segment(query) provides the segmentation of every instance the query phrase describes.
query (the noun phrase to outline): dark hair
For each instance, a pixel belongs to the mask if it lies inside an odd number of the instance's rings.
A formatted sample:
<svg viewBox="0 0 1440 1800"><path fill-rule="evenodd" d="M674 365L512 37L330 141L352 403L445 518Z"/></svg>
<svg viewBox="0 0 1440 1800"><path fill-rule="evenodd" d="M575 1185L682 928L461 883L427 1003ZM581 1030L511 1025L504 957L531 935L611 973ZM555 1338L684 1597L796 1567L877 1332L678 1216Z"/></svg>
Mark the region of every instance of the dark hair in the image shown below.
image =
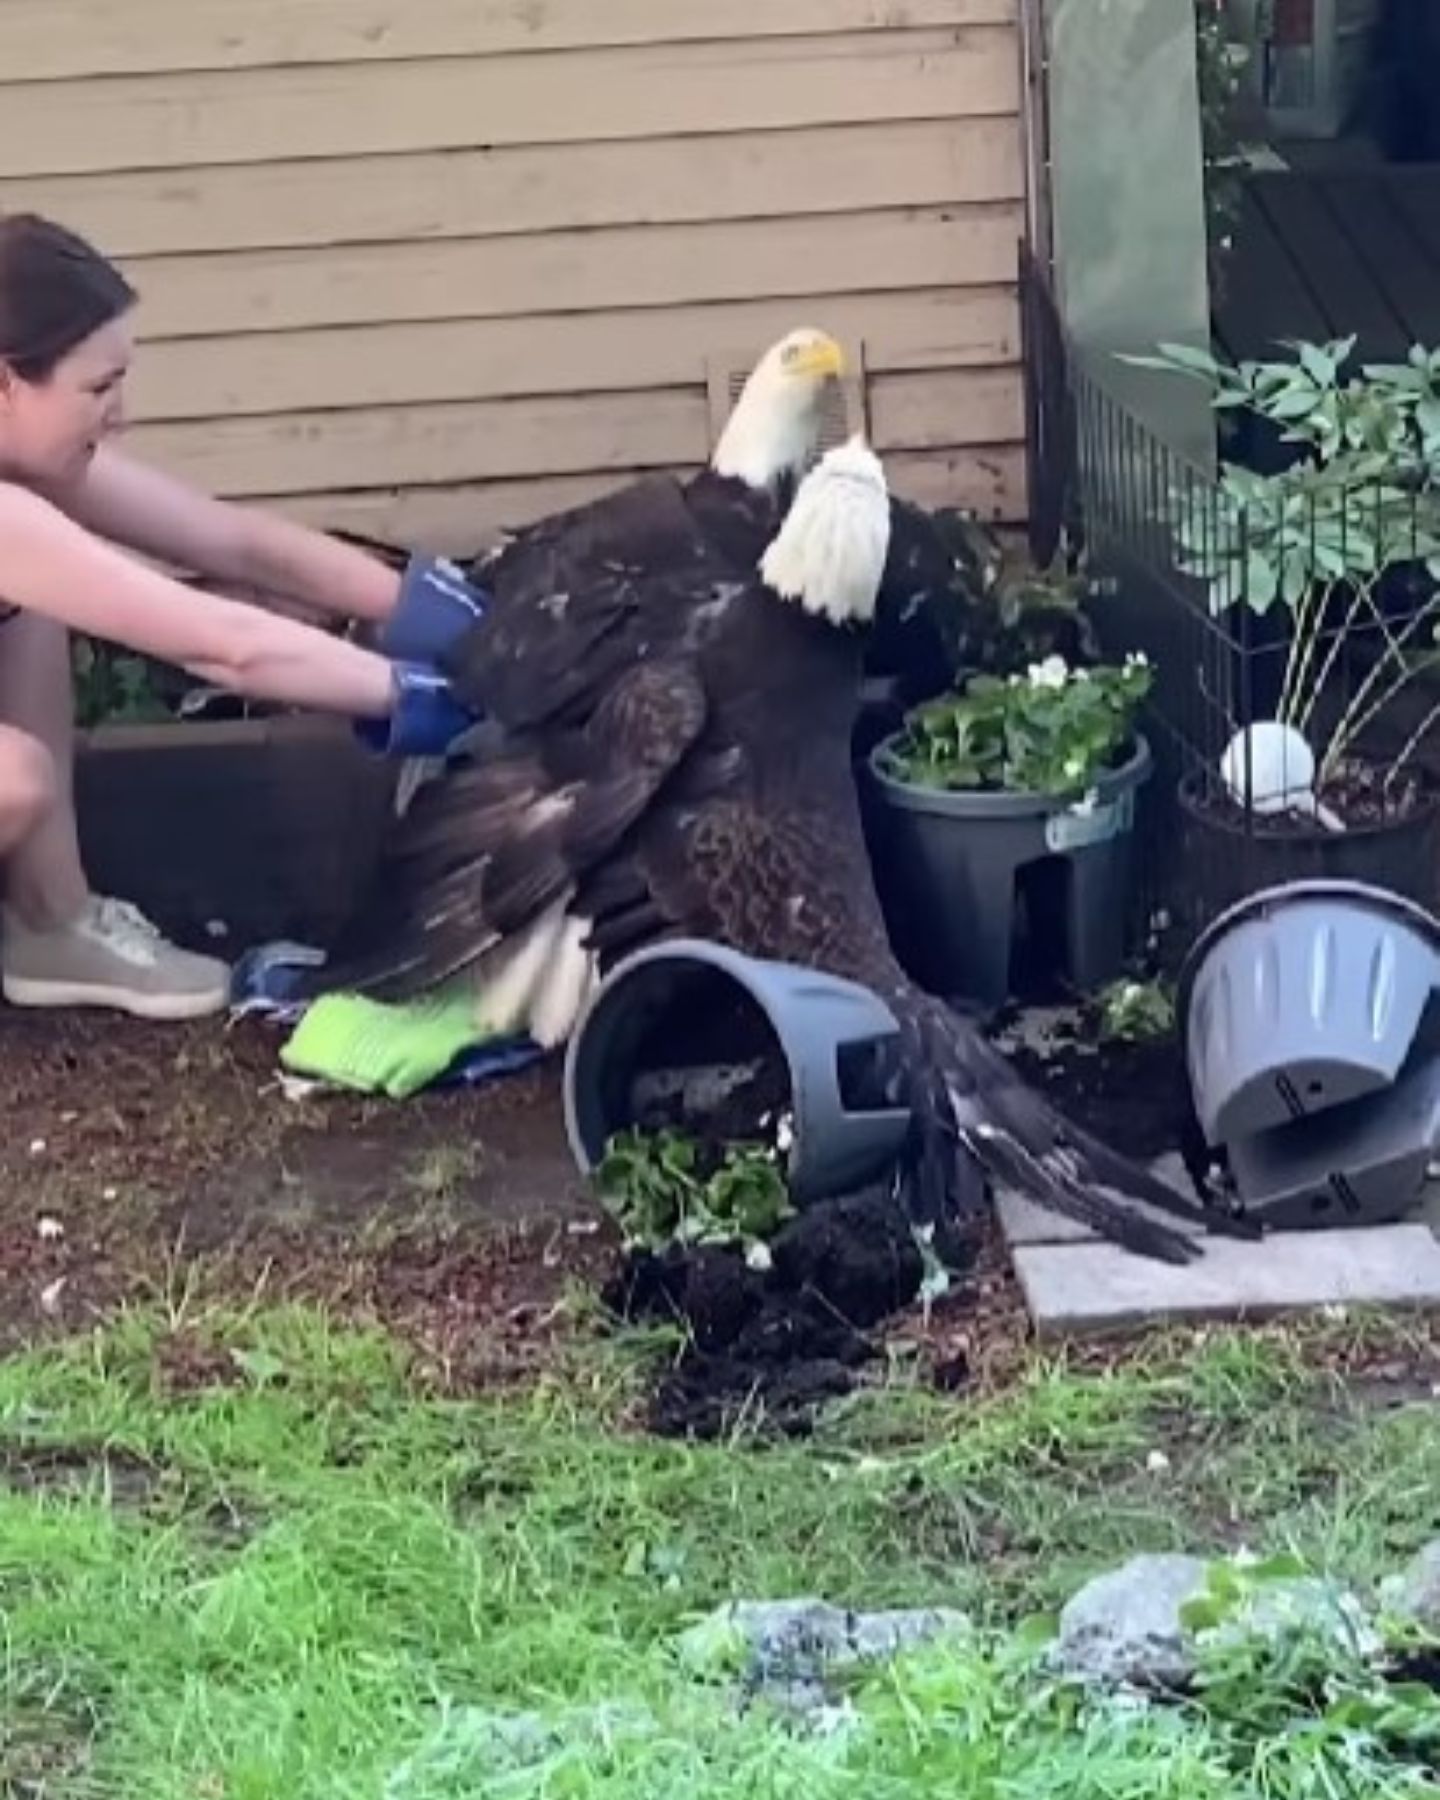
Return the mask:
<svg viewBox="0 0 1440 1800"><path fill-rule="evenodd" d="M33 214L0 215L0 361L7 363L24 382L43 383L72 350L96 331L128 312L138 296L120 271L86 241L57 224Z"/></svg>

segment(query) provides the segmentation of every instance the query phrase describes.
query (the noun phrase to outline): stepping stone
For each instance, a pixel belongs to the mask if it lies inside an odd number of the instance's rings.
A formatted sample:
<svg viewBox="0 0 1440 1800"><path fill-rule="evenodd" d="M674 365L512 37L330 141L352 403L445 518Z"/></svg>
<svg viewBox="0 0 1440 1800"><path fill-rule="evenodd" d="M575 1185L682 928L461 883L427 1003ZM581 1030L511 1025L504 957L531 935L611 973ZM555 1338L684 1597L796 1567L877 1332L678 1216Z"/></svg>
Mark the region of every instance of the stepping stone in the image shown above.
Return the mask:
<svg viewBox="0 0 1440 1800"><path fill-rule="evenodd" d="M1144 1259L1110 1243L1085 1241L1022 1245L1014 1250L1014 1265L1039 1337L1117 1330L1174 1321L1257 1319L1332 1305L1419 1307L1440 1306L1440 1244L1427 1226L1408 1223L1380 1227L1278 1233L1258 1243L1206 1237L1203 1256L1185 1268Z"/></svg>
<svg viewBox="0 0 1440 1800"><path fill-rule="evenodd" d="M997 1195L997 1212L1006 1240L1012 1247L1105 1241L1091 1227L1040 1207L1016 1191L1001 1189ZM1151 1172L1169 1183L1187 1203L1195 1205L1196 1197L1179 1154L1160 1157L1151 1167ZM1133 1203L1130 1210L1176 1229L1186 1230L1184 1222L1150 1207Z"/></svg>

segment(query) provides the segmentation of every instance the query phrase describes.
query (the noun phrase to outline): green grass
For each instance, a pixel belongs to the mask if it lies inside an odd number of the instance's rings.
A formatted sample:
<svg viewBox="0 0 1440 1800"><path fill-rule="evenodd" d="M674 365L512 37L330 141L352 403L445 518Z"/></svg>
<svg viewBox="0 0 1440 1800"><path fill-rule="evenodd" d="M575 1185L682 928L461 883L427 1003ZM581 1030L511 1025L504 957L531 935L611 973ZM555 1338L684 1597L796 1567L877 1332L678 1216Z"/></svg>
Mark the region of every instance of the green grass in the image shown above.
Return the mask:
<svg viewBox="0 0 1440 1800"><path fill-rule="evenodd" d="M1305 1340L1216 1337L1158 1351L1112 1375L1038 1366L1016 1392L985 1403L941 1402L901 1388L843 1407L808 1446L656 1444L618 1426L631 1391L627 1360L597 1353L527 1393L465 1402L416 1395L397 1346L293 1310L210 1320L235 1382L174 1398L160 1377L162 1321L135 1317L87 1341L0 1364L1 1792L63 1800L459 1799L467 1795L646 1800L675 1792L724 1800L790 1795L1169 1796L1328 1794L1273 1759L1262 1781L1211 1721L1179 1713L1087 1708L1037 1681L1004 1634L963 1656L918 1658L861 1695L862 1733L795 1747L773 1721L734 1726L721 1696L677 1665L673 1639L685 1625L728 1597L815 1594L856 1605L959 1604L996 1631L1059 1601L1085 1576L1140 1548L1289 1549L1367 1583L1431 1535L1440 1476L1440 1415L1427 1403L1376 1413L1312 1370ZM502 1730L499 1715L539 1713L554 1735Z"/></svg>

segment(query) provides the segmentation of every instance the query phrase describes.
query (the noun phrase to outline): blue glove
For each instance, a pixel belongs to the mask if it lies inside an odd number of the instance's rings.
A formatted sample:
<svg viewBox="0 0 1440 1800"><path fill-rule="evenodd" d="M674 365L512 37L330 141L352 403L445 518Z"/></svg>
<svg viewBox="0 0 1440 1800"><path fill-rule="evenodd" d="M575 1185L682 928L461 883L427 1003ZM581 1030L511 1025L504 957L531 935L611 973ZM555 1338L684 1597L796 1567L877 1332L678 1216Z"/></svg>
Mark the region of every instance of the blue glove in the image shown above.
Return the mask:
<svg viewBox="0 0 1440 1800"><path fill-rule="evenodd" d="M393 665L393 705L387 719L356 721L356 732L364 744L380 753L399 758L445 756L455 739L474 727L478 717L458 700L448 679L427 665L404 662Z"/></svg>
<svg viewBox="0 0 1440 1800"><path fill-rule="evenodd" d="M484 616L490 598L467 582L458 566L446 559L416 556L411 558L404 573L397 606L377 637L377 648L394 661L436 664L447 649Z"/></svg>

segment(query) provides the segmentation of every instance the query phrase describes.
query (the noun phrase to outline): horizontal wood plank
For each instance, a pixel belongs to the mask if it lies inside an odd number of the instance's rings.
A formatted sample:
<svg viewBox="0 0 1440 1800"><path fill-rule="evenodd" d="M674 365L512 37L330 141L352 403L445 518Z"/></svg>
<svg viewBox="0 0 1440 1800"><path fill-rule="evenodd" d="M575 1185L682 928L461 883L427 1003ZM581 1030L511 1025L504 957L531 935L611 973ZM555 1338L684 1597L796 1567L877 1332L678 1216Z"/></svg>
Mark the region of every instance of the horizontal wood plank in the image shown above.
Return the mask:
<svg viewBox="0 0 1440 1800"><path fill-rule="evenodd" d="M1007 442L995 445L976 445L923 455L889 455L885 460L893 488L916 502L931 507L961 507L970 509L987 520L1009 524L1021 524L1027 517L1026 458L1024 445Z"/></svg>
<svg viewBox="0 0 1440 1800"><path fill-rule="evenodd" d="M1023 380L1019 368L907 373L880 377L872 382L870 396L870 429L875 446L883 452L943 450L953 446L1022 440L1025 434Z"/></svg>
<svg viewBox="0 0 1440 1800"><path fill-rule="evenodd" d="M579 313L599 308L671 306L811 294L997 284L1014 280L1023 219L1017 205L1001 203L976 208L918 209L794 219L743 221L399 245L148 260L132 270L145 302L139 323L148 339L278 331L417 320L528 316L537 312Z"/></svg>
<svg viewBox="0 0 1440 1800"><path fill-rule="evenodd" d="M708 357L727 354L742 365L799 323L815 323L851 344L864 340L866 365L872 374L1011 363L1018 357L1019 320L1014 292L1005 288L950 287L909 292L825 295L648 310L602 310L576 315L541 315L492 320L384 324L344 329L170 340L144 345L133 376L132 417L148 422L577 392L599 385L618 390L681 386L704 379Z"/></svg>
<svg viewBox="0 0 1440 1800"><path fill-rule="evenodd" d="M331 413L297 412L281 418L234 418L175 424L137 425L126 436L130 450L223 496L442 483L663 466L702 460L709 448L709 411L703 388L399 407Z"/></svg>
<svg viewBox="0 0 1440 1800"><path fill-rule="evenodd" d="M706 390L697 386L640 393L604 393L326 412L299 412L279 418L238 418L136 426L127 437L131 450L224 496L443 485L699 463L712 447ZM953 371L927 379L944 392L952 434L942 451L973 443L1012 441L1008 399L1018 380L1013 371ZM892 403L891 390L912 377L878 377L871 383L871 435L881 452L911 452L904 402Z"/></svg>
<svg viewBox="0 0 1440 1800"><path fill-rule="evenodd" d="M1015 0L723 0L531 0L423 0L405 7L392 0L252 0L242 7L230 0L5 0L0 9L0 68L11 83L159 72L200 71L496 54L713 39L1006 23L1015 17Z"/></svg>
<svg viewBox="0 0 1440 1800"><path fill-rule="evenodd" d="M32 208L63 220L118 257L450 239L609 226L681 223L1021 199L1025 191L1018 119L979 117L900 123L867 123L642 142L536 146L12 180L0 178L0 212Z"/></svg>
<svg viewBox="0 0 1440 1800"><path fill-rule="evenodd" d="M1018 110L1018 71L1014 31L1006 25L954 30L920 30L554 53L193 74L119 76L103 80L0 85L0 165L13 177L424 151L522 143L644 139L681 134L814 126L853 121L1012 114Z"/></svg>
<svg viewBox="0 0 1440 1800"><path fill-rule="evenodd" d="M473 556L507 530L595 498L630 477L619 471L553 479L272 497L259 502L290 516L327 529L351 529L393 545L464 557ZM1016 524L1025 517L1025 473L1023 452L1015 445L999 445L938 457L887 457L887 475L895 491L924 505L968 507L990 520Z"/></svg>

